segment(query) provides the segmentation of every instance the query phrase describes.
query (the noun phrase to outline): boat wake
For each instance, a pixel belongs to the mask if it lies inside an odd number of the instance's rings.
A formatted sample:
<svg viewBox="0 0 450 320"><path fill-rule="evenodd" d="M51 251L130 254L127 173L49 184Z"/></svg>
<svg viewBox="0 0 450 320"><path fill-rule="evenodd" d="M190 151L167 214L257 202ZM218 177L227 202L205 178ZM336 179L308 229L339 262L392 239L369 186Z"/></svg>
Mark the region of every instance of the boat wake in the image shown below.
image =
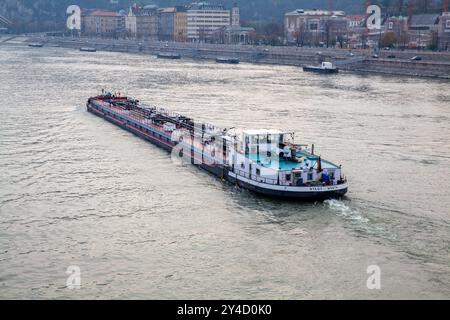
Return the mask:
<svg viewBox="0 0 450 320"><path fill-rule="evenodd" d="M328 206L328 208L334 211L337 215L345 218L346 219L363 223L365 223L369 222L369 219L362 216L362 215L358 210L351 208L348 206L342 201L335 199L330 199L323 202L324 206Z"/></svg>

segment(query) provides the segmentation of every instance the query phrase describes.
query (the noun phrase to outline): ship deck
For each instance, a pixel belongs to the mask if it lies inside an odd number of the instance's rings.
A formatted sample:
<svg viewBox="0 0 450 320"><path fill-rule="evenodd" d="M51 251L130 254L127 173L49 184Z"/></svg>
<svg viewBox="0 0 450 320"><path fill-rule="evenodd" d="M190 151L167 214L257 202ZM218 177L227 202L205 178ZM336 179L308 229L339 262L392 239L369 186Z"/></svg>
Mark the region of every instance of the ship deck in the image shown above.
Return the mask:
<svg viewBox="0 0 450 320"><path fill-rule="evenodd" d="M288 159L278 159L278 157L270 158L264 155L260 154L259 159L259 163L263 166L271 169L278 170L288 170L286 171L295 170L304 170L308 168L312 168L317 165L318 156L311 155L304 153L297 153L297 158L302 158L304 159L301 163L292 161ZM328 161L321 159L321 165L322 169L336 169L340 167ZM249 154L249 159L256 162L258 158L257 154Z"/></svg>

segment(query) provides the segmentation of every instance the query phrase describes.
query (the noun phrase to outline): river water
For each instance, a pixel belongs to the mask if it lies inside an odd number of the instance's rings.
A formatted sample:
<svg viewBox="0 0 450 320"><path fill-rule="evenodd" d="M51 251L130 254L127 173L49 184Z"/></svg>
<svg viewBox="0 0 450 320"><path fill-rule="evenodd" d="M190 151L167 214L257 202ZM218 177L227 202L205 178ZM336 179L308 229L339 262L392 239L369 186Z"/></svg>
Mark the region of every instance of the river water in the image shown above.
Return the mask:
<svg viewBox="0 0 450 320"><path fill-rule="evenodd" d="M20 45L2 45L0 49L0 91L2 96L0 132L0 298L57 298L68 299L91 298L166 298L313 299L450 298L450 81L342 73L336 76L306 74L296 67L243 64L233 66L190 60L160 60L151 56L108 52L86 53L60 48L33 49ZM315 143L317 152L325 158L341 164L349 182L350 188L346 199L312 203L299 203L268 199L237 188L190 166L173 163L166 152L85 111L86 99L103 88L120 91L138 98L224 127L255 128L273 128L298 131L297 142ZM370 266L379 266L381 289L367 289ZM69 266L79 267L81 285L67 288Z"/></svg>

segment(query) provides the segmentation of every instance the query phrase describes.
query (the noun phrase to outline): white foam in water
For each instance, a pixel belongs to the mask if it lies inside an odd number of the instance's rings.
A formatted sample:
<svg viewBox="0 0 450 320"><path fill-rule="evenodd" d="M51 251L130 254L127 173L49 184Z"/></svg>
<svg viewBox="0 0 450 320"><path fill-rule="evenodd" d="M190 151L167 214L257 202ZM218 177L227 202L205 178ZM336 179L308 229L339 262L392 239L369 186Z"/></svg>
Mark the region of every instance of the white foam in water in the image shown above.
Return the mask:
<svg viewBox="0 0 450 320"><path fill-rule="evenodd" d="M334 199L324 200L324 205L326 205L340 216L342 216L348 219L356 221L364 222L364 223L369 221L370 220L362 216L358 210L354 209L353 209L348 206L343 202L339 200Z"/></svg>

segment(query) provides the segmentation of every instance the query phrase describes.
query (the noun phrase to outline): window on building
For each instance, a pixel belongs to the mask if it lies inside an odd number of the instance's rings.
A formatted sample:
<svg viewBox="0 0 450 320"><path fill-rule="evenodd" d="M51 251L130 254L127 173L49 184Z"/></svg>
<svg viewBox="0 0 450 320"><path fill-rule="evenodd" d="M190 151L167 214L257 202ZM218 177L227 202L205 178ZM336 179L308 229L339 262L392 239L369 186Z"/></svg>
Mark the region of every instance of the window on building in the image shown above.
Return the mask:
<svg viewBox="0 0 450 320"><path fill-rule="evenodd" d="M393 24L394 26L393 22L389 22L389 27L388 25L389 30L392 30L393 28Z"/></svg>
<svg viewBox="0 0 450 320"><path fill-rule="evenodd" d="M446 28L449 29L450 29L450 20L447 20L446 23Z"/></svg>
<svg viewBox="0 0 450 320"><path fill-rule="evenodd" d="M318 30L318 24L316 23L310 23L309 25L309 29L312 30Z"/></svg>

